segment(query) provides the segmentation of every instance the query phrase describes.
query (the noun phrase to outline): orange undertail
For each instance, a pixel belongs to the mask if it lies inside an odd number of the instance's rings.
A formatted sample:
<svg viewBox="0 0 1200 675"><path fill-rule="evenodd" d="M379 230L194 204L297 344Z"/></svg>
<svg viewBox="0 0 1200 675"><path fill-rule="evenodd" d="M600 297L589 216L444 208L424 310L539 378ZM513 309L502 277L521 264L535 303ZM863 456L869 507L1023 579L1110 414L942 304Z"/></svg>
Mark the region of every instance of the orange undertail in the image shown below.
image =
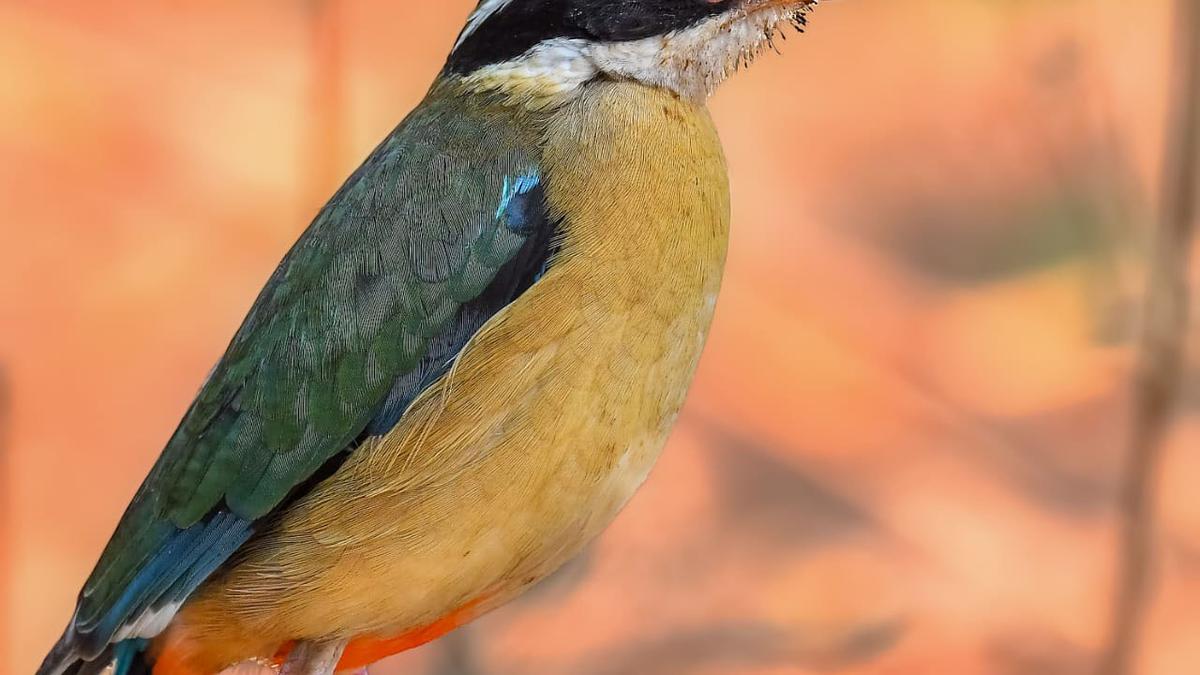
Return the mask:
<svg viewBox="0 0 1200 675"><path fill-rule="evenodd" d="M359 637L350 642L337 666L337 673L363 668L386 658L426 644L468 623L477 617L477 608L480 602L475 601L424 627L391 638L369 637ZM295 643L288 643L277 653L274 660L276 664L283 664Z"/></svg>
<svg viewBox="0 0 1200 675"><path fill-rule="evenodd" d="M350 642L336 668L338 672L355 670L368 666L388 657L426 644L477 618L480 601L475 601L426 626L389 638L363 636ZM204 672L203 657L197 661L188 657L194 645L177 633L172 640L170 636L156 644L153 675L216 675ZM294 647L295 642L288 642L282 646L271 661L277 666L282 664ZM192 652L191 656L200 656Z"/></svg>

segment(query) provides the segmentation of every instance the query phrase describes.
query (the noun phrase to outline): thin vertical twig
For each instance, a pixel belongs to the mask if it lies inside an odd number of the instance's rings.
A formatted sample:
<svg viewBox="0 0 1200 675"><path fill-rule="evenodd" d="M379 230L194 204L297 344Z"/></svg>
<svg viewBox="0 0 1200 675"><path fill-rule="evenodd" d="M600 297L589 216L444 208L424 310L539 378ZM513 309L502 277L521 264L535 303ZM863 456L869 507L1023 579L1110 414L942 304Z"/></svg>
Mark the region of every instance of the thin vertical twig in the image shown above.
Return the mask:
<svg viewBox="0 0 1200 675"><path fill-rule="evenodd" d="M344 149L344 78L341 0L303 0L307 10L310 35L310 61L311 75L309 91L310 124L307 130L308 165L304 197L306 207L319 208L331 195L341 178Z"/></svg>
<svg viewBox="0 0 1200 675"><path fill-rule="evenodd" d="M14 536L12 532L11 511L13 507L12 496L14 487L10 473L10 450L11 418L12 402L7 371L0 365L0 598L13 598L14 548ZM0 637L0 645L13 647L13 627L9 622L15 614L15 606L0 606ZM6 649L3 654L12 654L12 649Z"/></svg>
<svg viewBox="0 0 1200 675"><path fill-rule="evenodd" d="M1154 560L1156 489L1165 442L1180 394L1185 368L1190 297L1189 278L1197 215L1197 182L1200 178L1200 35L1200 0L1176 0L1174 74L1176 78L1166 136L1162 218L1151 262L1140 357L1136 375L1132 439L1121 500L1122 525L1118 585L1108 644L1099 670L1106 675L1128 675L1134 671L1146 612L1150 603Z"/></svg>
<svg viewBox="0 0 1200 675"><path fill-rule="evenodd" d="M444 636L440 641L441 650L431 670L433 675L479 675L483 672L478 666L475 655L474 628L470 626L465 626Z"/></svg>

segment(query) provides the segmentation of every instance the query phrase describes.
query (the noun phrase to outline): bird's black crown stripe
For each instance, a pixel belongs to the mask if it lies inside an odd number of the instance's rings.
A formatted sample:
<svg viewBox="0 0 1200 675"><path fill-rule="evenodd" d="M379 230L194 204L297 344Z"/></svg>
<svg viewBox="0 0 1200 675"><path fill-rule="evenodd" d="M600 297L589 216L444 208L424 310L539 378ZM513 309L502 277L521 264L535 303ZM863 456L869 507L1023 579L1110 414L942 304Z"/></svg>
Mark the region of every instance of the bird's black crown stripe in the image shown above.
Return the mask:
<svg viewBox="0 0 1200 675"><path fill-rule="evenodd" d="M605 42L632 41L683 29L728 10L737 0L514 0L486 19L452 52L446 70L458 74L466 74L485 66L514 59L541 42L557 38L574 38Z"/></svg>

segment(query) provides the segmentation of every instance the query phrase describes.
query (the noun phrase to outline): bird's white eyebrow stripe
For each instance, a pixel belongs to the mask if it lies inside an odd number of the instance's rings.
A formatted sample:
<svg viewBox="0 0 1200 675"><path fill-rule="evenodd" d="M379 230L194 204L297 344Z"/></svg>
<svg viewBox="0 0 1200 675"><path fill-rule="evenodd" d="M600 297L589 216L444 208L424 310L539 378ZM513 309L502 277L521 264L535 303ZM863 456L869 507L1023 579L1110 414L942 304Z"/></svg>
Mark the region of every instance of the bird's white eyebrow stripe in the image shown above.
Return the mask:
<svg viewBox="0 0 1200 675"><path fill-rule="evenodd" d="M458 49L468 37L474 33L487 19L508 5L514 0L483 0L468 20L467 24L455 45L453 49Z"/></svg>

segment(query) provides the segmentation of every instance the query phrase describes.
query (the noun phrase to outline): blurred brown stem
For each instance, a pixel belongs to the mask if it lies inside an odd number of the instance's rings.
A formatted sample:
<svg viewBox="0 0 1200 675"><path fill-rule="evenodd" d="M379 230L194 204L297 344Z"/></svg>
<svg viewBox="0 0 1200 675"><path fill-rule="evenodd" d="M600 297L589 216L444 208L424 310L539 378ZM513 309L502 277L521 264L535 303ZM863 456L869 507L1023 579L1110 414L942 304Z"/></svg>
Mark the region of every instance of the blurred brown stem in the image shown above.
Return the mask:
<svg viewBox="0 0 1200 675"><path fill-rule="evenodd" d="M0 598L13 598L13 560L15 555L13 548L15 541L10 520L10 515L13 504L13 486L10 475L10 455L8 446L11 423L11 393L6 369L0 364ZM15 601L12 606L0 606L0 646L9 647L3 653L11 653L15 644L10 642L14 633L9 622L15 614Z"/></svg>
<svg viewBox="0 0 1200 675"><path fill-rule="evenodd" d="M341 177L343 148L343 108L344 90L342 55L341 0L305 0L309 16L311 48L311 64L309 148L309 155L304 198L306 207L318 208L329 198Z"/></svg>
<svg viewBox="0 0 1200 675"><path fill-rule="evenodd" d="M1105 675L1127 675L1134 672L1144 620L1151 596L1157 479L1170 423L1179 397L1185 365L1190 295L1188 283L1197 212L1197 182L1200 177L1200 90L1200 0L1177 0L1175 74L1170 117L1167 130L1162 219L1151 264L1140 358L1136 375L1132 440L1120 507L1123 516L1118 586L1110 637L1100 671Z"/></svg>
<svg viewBox="0 0 1200 675"><path fill-rule="evenodd" d="M441 652L431 671L435 675L480 675L481 669L476 665L474 635L474 629L468 625L450 633L441 639Z"/></svg>

